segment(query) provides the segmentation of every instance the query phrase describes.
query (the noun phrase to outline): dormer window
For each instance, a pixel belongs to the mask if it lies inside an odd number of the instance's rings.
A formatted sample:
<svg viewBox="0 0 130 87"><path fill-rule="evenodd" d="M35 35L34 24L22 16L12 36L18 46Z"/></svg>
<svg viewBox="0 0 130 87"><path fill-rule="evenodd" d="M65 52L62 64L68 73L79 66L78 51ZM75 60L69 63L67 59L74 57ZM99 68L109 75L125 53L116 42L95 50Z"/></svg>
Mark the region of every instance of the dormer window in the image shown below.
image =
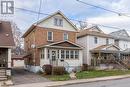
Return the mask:
<svg viewBox="0 0 130 87"><path fill-rule="evenodd" d="M63 19L61 18L54 18L54 24L55 26L59 26L62 27L63 25Z"/></svg>

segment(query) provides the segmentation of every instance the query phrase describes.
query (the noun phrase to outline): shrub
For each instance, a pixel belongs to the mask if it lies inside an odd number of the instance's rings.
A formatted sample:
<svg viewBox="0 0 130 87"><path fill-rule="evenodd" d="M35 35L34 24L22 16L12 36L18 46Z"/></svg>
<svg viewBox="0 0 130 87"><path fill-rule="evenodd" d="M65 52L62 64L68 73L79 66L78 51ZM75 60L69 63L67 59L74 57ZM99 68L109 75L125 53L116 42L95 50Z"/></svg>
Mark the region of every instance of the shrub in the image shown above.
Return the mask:
<svg viewBox="0 0 130 87"><path fill-rule="evenodd" d="M52 65L48 64L45 65L44 64L42 68L45 72L45 74L50 75L52 74Z"/></svg>
<svg viewBox="0 0 130 87"><path fill-rule="evenodd" d="M55 66L57 67L53 67L52 74L55 75L62 75L66 73L65 67L61 66Z"/></svg>

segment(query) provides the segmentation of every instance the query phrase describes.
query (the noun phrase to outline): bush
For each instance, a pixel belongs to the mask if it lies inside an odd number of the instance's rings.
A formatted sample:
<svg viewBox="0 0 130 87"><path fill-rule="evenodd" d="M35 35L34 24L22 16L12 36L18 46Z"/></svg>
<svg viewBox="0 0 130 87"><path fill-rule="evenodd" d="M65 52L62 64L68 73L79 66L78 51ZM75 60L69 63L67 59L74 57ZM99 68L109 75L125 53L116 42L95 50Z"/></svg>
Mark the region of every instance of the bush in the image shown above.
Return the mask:
<svg viewBox="0 0 130 87"><path fill-rule="evenodd" d="M87 71L88 69L88 64L83 64L82 69L82 71Z"/></svg>
<svg viewBox="0 0 130 87"><path fill-rule="evenodd" d="M44 64L42 68L45 72L45 74L50 75L52 74L52 65L48 64L45 65Z"/></svg>
<svg viewBox="0 0 130 87"><path fill-rule="evenodd" d="M53 67L52 74L55 75L62 75L66 73L65 67L61 66L55 66L57 67Z"/></svg>

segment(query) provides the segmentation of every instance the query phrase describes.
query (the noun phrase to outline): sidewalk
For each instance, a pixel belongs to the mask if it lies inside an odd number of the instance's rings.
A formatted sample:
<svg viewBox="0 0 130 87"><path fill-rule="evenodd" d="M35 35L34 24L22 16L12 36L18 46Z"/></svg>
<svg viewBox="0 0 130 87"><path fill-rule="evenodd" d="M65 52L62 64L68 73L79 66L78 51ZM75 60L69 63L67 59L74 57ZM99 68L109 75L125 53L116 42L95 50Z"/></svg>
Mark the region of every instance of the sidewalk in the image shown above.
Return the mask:
<svg viewBox="0 0 130 87"><path fill-rule="evenodd" d="M98 78L86 79L72 80L66 81L62 81L48 82L38 83L26 84L11 86L9 87L33 87L31 86L36 87L51 87L56 86L67 85L72 84L85 83L93 82L100 81L113 80L119 79L128 78L130 77L130 75L122 75L118 76L114 76L104 77Z"/></svg>

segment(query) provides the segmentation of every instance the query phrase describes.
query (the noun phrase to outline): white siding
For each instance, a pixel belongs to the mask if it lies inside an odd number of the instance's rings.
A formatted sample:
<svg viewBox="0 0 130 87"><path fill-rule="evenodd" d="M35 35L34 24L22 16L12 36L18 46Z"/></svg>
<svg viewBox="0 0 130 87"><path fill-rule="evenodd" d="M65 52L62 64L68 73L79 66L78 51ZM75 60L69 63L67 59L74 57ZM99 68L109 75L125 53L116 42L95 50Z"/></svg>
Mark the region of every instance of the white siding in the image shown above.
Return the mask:
<svg viewBox="0 0 130 87"><path fill-rule="evenodd" d="M40 23L38 26L42 27L51 28L63 30L72 31L76 31L74 27L69 23L60 15L56 15ZM55 26L54 23L54 18L57 17L63 18L63 27Z"/></svg>
<svg viewBox="0 0 130 87"><path fill-rule="evenodd" d="M119 47L123 50L127 50L125 49L130 48L130 41L126 41L120 40L119 43Z"/></svg>
<svg viewBox="0 0 130 87"><path fill-rule="evenodd" d="M97 47L102 45L106 45L106 39L108 38L98 37L97 35L98 41L98 42L99 43L95 44L94 39L95 36L84 36L86 37L78 38L77 43L84 47L83 54L83 63L88 64L90 65L91 63L91 55L90 50L91 50ZM114 44L114 39L109 38L109 44Z"/></svg>

